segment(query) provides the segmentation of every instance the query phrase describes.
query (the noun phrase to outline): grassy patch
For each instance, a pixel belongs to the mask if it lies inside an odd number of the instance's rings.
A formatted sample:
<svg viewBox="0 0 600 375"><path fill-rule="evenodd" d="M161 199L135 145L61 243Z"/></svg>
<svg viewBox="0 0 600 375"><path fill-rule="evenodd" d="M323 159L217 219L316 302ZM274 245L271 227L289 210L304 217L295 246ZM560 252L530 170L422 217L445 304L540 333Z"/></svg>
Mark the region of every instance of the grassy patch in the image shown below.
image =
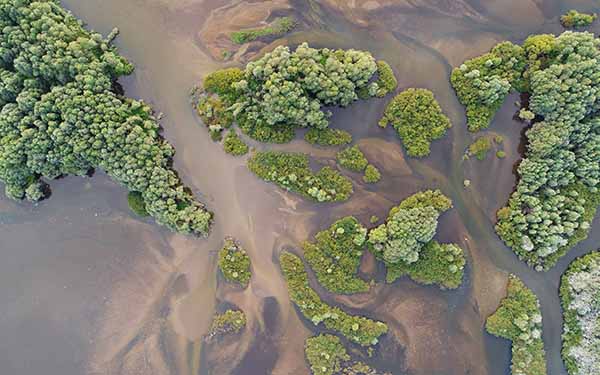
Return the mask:
<svg viewBox="0 0 600 375"><path fill-rule="evenodd" d="M298 24L296 20L292 17L280 17L275 20L268 26L260 28L237 31L232 33L230 37L232 41L237 44L243 44L248 43L262 37L273 36L282 36L293 30Z"/></svg>
<svg viewBox="0 0 600 375"><path fill-rule="evenodd" d="M486 158L488 153L492 146L490 139L484 136L482 137L478 137L469 147L467 152L468 156L475 156L478 160L482 161Z"/></svg>

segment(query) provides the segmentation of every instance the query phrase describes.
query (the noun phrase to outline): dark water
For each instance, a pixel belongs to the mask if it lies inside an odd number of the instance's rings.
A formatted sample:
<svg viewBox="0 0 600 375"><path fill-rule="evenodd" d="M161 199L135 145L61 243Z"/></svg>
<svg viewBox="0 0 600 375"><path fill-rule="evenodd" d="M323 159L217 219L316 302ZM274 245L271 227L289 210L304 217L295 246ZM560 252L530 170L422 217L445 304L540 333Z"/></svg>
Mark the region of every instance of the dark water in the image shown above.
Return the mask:
<svg viewBox="0 0 600 375"><path fill-rule="evenodd" d="M392 285L378 286L368 295L348 297L332 296L317 288L326 301L389 323L392 332L384 339L376 356L366 361L395 374L509 374L509 343L486 334L481 327L486 313L498 300L506 271L519 275L541 300L549 375L566 374L560 359L561 315L557 291L560 275L572 259L599 246L600 224L595 220L589 239L577 246L548 273L536 273L520 262L493 232L493 212L504 204L514 184L513 165L519 158L517 150L522 124L513 121L515 95L507 100L488 132L503 135L507 158L501 161L491 155L483 162L461 159L473 136L466 131L464 114L447 80L452 67L503 40L521 41L530 33L561 32L556 17L570 7L595 11L593 1L534 1L516 0L436 2L390 2L367 12L349 1L336 9L324 3L291 1L296 15L304 21L304 31L291 36L290 44L307 40L315 46L367 49L393 66L402 87L424 87L432 90L455 125L444 139L433 143L431 157L405 162L395 133L375 126L387 101L373 100L335 111L331 125L349 130L384 174L381 183L369 188L357 181L353 198L344 204L322 206L305 202L254 178L244 166L244 160L225 156L219 145L211 142L189 105L188 93L204 74L222 66L209 57L197 34L215 9L239 3L219 0L63 0L63 4L95 30L107 34L115 25L122 31L117 43L121 52L136 65L136 73L122 80L127 95L142 98L164 113L165 137L178 148L175 165L187 184L218 214L213 232L208 241L171 234L149 221L141 221L128 214L125 191L100 173L91 179L67 178L53 183L53 198L37 206L0 199L0 249L5 252L0 268L0 373L20 375L44 374L308 374L303 353L303 340L314 332L290 304L276 259L281 248L292 248L340 216L353 214L366 223L372 214L384 217L391 206L421 188L440 188L453 199L455 209L441 219L438 240L460 244L470 251L465 283L458 291L444 292L403 280ZM249 288L243 292L217 281L214 256L224 235L234 235L245 245L253 260L253 279ZM202 339L216 307L229 302L245 310L249 323L241 337L207 346ZM319 163L330 163L335 151L312 148L299 140L282 148L311 152ZM468 191L462 186L465 177L473 181Z"/></svg>

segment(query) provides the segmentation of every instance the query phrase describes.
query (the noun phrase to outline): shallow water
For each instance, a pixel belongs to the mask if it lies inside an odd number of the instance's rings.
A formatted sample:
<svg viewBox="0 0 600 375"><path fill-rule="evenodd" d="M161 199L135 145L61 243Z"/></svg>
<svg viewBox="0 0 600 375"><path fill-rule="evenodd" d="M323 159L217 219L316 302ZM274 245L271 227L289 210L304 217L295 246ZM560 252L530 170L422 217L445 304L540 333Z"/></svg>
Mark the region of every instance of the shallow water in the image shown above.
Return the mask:
<svg viewBox="0 0 600 375"><path fill-rule="evenodd" d="M565 374L560 357L561 316L557 291L560 275L572 259L598 246L600 224L595 220L589 239L572 251L549 273L536 273L523 264L502 244L493 231L493 212L505 203L514 183L513 169L522 125L513 121L515 96L508 99L489 131L504 135L507 158L499 162L491 153L486 161L462 161L462 154L473 138L466 130L463 111L448 82L449 70L466 58L481 54L500 40L522 41L529 33L560 32L556 16L570 7L593 11L593 1L458 1L431 7L428 2L391 2L397 5L372 10L365 19L359 9L333 8L314 2L291 2L308 27L288 39L291 44L306 40L317 46L367 49L393 66L402 87L425 87L432 90L455 125L444 139L433 144L430 158L405 161L395 133L375 126L387 101L373 100L335 111L332 126L348 129L383 173L383 181L370 188L357 181L354 195L347 203L322 206L307 202L256 179L244 166L244 160L227 156L211 141L190 107L188 93L203 75L219 67L199 42L198 34L213 10L232 2L220 0L62 0L63 4L92 28L106 35L115 26L122 30L117 42L121 52L136 65L136 73L120 81L129 96L145 99L164 115L164 135L178 150L174 164L187 184L218 215L210 238L196 239L171 234L149 221L141 221L128 214L125 191L99 172L92 178L67 178L52 183L53 197L38 206L12 202L0 196L0 248L6 252L0 270L0 297L4 302L0 317L0 367L9 374L267 374L308 374L303 352L304 339L316 331L291 306L276 258L281 248L298 249L299 243L340 216L353 214L366 223L372 214L384 217L391 206L421 188L439 188L452 198L456 209L442 217L438 240L458 243L470 252L465 284L458 291L444 292L403 280L391 285L379 285L366 296L334 297L316 286L324 300L389 323L392 333L384 339L375 357L366 361L395 374L509 374L509 342L486 335L481 325L502 294L505 271L518 274L541 300L549 371L551 375ZM244 292L220 282L215 269L215 254L225 234L237 237L248 251L253 261L253 280ZM233 303L246 312L249 323L241 337L207 345L202 341L215 309ZM335 153L296 141L282 148L311 152L319 163L329 163ZM473 181L468 191L462 187L465 177Z"/></svg>

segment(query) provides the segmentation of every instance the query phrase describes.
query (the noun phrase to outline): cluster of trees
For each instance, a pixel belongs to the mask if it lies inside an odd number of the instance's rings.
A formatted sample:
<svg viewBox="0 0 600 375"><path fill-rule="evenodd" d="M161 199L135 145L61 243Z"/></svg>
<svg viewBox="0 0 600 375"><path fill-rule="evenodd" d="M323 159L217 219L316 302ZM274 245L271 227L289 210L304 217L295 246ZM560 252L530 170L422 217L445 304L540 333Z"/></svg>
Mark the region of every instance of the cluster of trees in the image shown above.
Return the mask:
<svg viewBox="0 0 600 375"><path fill-rule="evenodd" d="M358 146L359 145L353 145L355 146L348 147L338 152L336 157L339 165L349 170L356 172L364 172L363 181L367 183L375 183L379 181L381 177L379 170L373 165L368 163L368 161Z"/></svg>
<svg viewBox="0 0 600 375"><path fill-rule="evenodd" d="M282 36L293 30L298 24L295 18L291 17L279 17L273 21L270 25L262 28L243 30L234 32L230 35L231 41L237 44L244 44L255 40L262 37L273 36Z"/></svg>
<svg viewBox="0 0 600 375"><path fill-rule="evenodd" d="M561 279L560 294L564 320L562 357L569 374L574 375L595 374L600 373L600 353L598 349L600 345L600 291L600 251L596 251L577 259L571 263Z"/></svg>
<svg viewBox="0 0 600 375"><path fill-rule="evenodd" d="M224 277L227 281L240 284L243 288L247 287L251 277L251 262L249 257L245 250L232 238L226 238L223 246L219 253L218 265Z"/></svg>
<svg viewBox="0 0 600 375"><path fill-rule="evenodd" d="M235 130L231 129L225 137L223 143L224 151L229 154L236 156L241 156L247 154L249 150L249 148L239 136Z"/></svg>
<svg viewBox="0 0 600 375"><path fill-rule="evenodd" d="M389 103L379 124L382 127L386 127L390 122L395 129L405 147L408 155L414 157L421 157L429 155L431 141L442 138L445 134L447 129L451 127L451 122L443 113L432 92L425 89L417 89L411 88L404 91L398 95Z"/></svg>
<svg viewBox="0 0 600 375"><path fill-rule="evenodd" d="M0 107L0 180L4 182L7 196L14 199L41 200L49 189L42 179L50 180L65 175L85 176L94 168L101 168L113 178L143 199L144 208L159 223L179 232L207 235L213 215L184 187L171 167L174 150L160 135L160 128L149 107L143 103L120 96L114 92L114 84L118 77L132 73L133 67L109 44L116 32L104 40L101 35L84 30L80 22L53 0L37 1L4 1L0 6Z"/></svg>
<svg viewBox="0 0 600 375"><path fill-rule="evenodd" d="M491 141L488 137L484 136L479 137L469 146L467 154L469 156L475 156L479 160L484 160L487 156L488 153L492 146Z"/></svg>
<svg viewBox="0 0 600 375"><path fill-rule="evenodd" d="M294 136L294 129L301 127L324 129L328 127L330 112L321 110L323 106L346 106L358 99L358 91L378 86L372 90L374 96L393 85L393 72L384 64L380 64L380 83L370 81L378 71L378 66L371 54L367 52L352 50L313 49L303 42L293 53L287 46L281 46L266 54L258 60L248 63L244 70L233 68L215 72L206 77L204 84L205 93L201 96L198 107L199 114L213 134L230 125L234 119L245 134L262 142L284 143L290 141Z"/></svg>
<svg viewBox="0 0 600 375"><path fill-rule="evenodd" d="M510 274L507 287L507 297L502 300L500 305L496 312L487 318L486 328L489 333L512 341L512 374L527 375L546 375L546 366L544 344L542 338L542 318L538 299L532 291L516 276Z"/></svg>
<svg viewBox="0 0 600 375"><path fill-rule="evenodd" d="M579 27L583 27L588 26L593 23L596 18L597 18L597 14L593 13L594 14L581 13L576 10L570 10L565 14L560 17L560 21L562 25L566 28Z"/></svg>
<svg viewBox="0 0 600 375"><path fill-rule="evenodd" d="M321 146L336 146L348 144L352 142L352 135L348 132L343 130L328 128L322 129L310 128L305 134L304 138L307 142L311 144L315 144Z"/></svg>
<svg viewBox="0 0 600 375"><path fill-rule="evenodd" d="M347 200L353 192L352 182L338 172L327 166L314 173L310 168L307 155L299 153L290 153L278 151L265 151L255 153L248 161L248 166L250 170L263 180L274 183L287 190L292 191L317 202L335 202Z"/></svg>
<svg viewBox="0 0 600 375"><path fill-rule="evenodd" d="M205 338L206 342L216 338L228 334L234 334L240 332L247 324L246 317L243 311L230 309L221 314L215 315L209 331Z"/></svg>
<svg viewBox="0 0 600 375"><path fill-rule="evenodd" d="M369 284L357 276L358 270L363 252L367 234L367 230L355 217L345 217L335 222L327 229L316 234L314 243L306 241L303 245L305 258L315 273L320 284L331 292L349 294L369 291Z"/></svg>
<svg viewBox="0 0 600 375"><path fill-rule="evenodd" d="M302 261L298 256L288 252L283 252L280 256L280 264L286 280L291 301L295 303L302 314L316 326L322 323L329 329L338 332L350 341L365 347L370 347L377 344L380 336L386 333L388 328L385 323L360 316L348 314L339 308L331 306L322 301L317 293L310 287L307 274Z"/></svg>
<svg viewBox="0 0 600 375"><path fill-rule="evenodd" d="M378 97L384 97L388 94L396 90L398 83L393 71L390 65L386 61L378 60L377 63L377 67L378 77L377 81L371 83L367 88L368 94L366 98L375 96Z"/></svg>
<svg viewBox="0 0 600 375"><path fill-rule="evenodd" d="M600 96L600 41L589 33L566 32L559 36L544 35L529 37L523 45L523 52L528 62L525 85L530 93L529 109L539 120L526 133L528 143L525 156L518 167L519 181L515 192L511 195L508 206L498 212L497 231L502 238L520 257L538 270L548 269L578 241L585 238L600 199L600 118L596 117Z"/></svg>
<svg viewBox="0 0 600 375"><path fill-rule="evenodd" d="M438 190L434 191L429 190L414 194L403 201L397 206L391 209L386 223L370 230L367 243L370 249L376 257L385 263L387 270L386 280L390 283L407 274L411 279L424 284L438 284L441 288L452 289L457 288L462 281L465 263L464 253L461 248L453 244L440 244L433 240L437 228L439 215L452 207L452 202Z"/></svg>

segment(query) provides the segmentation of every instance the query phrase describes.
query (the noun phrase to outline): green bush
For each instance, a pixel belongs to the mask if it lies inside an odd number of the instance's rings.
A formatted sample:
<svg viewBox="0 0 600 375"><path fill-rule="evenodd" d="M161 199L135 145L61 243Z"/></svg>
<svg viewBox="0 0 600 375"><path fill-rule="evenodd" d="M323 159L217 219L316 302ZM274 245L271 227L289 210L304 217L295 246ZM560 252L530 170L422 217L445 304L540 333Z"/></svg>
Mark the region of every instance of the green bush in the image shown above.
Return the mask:
<svg viewBox="0 0 600 375"><path fill-rule="evenodd" d="M324 167L316 173L312 172L309 166L308 157L304 154L272 151L258 152L249 159L248 166L250 170L263 180L274 183L287 190L295 192L305 197L318 202L334 202L347 200L353 192L352 183L336 171L328 167Z"/></svg>
<svg viewBox="0 0 600 375"><path fill-rule="evenodd" d="M497 158L502 159L506 157L506 155L505 151L500 150L496 152L496 154Z"/></svg>
<svg viewBox="0 0 600 375"><path fill-rule="evenodd" d="M560 17L560 21L562 25L566 28L581 27L590 26L597 17L596 13L592 14L581 13L576 10L570 10L565 14Z"/></svg>
<svg viewBox="0 0 600 375"><path fill-rule="evenodd" d="M280 17L275 20L268 26L261 28L237 31L232 33L230 37L233 42L241 45L255 40L261 37L272 36L282 36L293 30L298 24L296 20L292 17Z"/></svg>
<svg viewBox="0 0 600 375"><path fill-rule="evenodd" d="M306 241L303 245L305 258L315 273L320 284L331 292L349 294L360 292L365 292L369 290L369 284L357 276L358 270L363 252L367 231L355 217L346 217L335 222L327 229L316 234L314 243Z"/></svg>
<svg viewBox="0 0 600 375"><path fill-rule="evenodd" d="M246 317L244 313L239 310L226 310L223 314L219 314L214 317L210 330L207 336L207 340L211 339L228 334L234 334L239 332L245 327L246 323Z"/></svg>
<svg viewBox="0 0 600 375"><path fill-rule="evenodd" d="M562 357L569 375L579 375L596 373L600 370L599 365L600 355L598 351L600 340L598 333L600 317L600 272L600 251L596 251L576 259L569 266L561 278L560 293L564 324L562 339L563 344L562 351Z"/></svg>
<svg viewBox="0 0 600 375"><path fill-rule="evenodd" d="M319 129L311 128L306 133L304 138L308 143L315 144L322 146L334 146L348 144L352 142L352 137L350 133L343 130L327 128L323 129Z"/></svg>
<svg viewBox="0 0 600 375"><path fill-rule="evenodd" d="M377 344L379 337L387 332L387 325L381 322L372 320L365 317L351 315L346 313L339 308L330 306L323 302L315 291L309 286L308 277L301 259L295 255L288 252L283 252L280 257L280 262L283 273L286 280L291 301L295 303L298 308L303 315L316 326L323 322L326 328L338 332L351 341L365 347Z"/></svg>
<svg viewBox="0 0 600 375"><path fill-rule="evenodd" d="M250 267L251 265L250 259L245 250L232 238L226 238L223 248L219 252L219 258L218 265L225 279L230 282L239 283L243 288L247 288L251 275Z"/></svg>
<svg viewBox="0 0 600 375"><path fill-rule="evenodd" d="M106 40L100 34L88 31L71 13L63 9L57 0L44 1L17 1L3 2L0 8L0 20L2 24L2 41L0 65L0 180L4 183L6 195L13 199L40 199L40 179L50 180L67 175L85 175L95 168L103 170L113 179L142 198L146 211L160 224L181 233L203 235L208 233L213 216L183 185L171 165L175 150L160 135L161 129L150 107L142 102L125 97L116 92L114 84L120 76L132 74L133 67L111 44L118 31L114 31Z"/></svg>
<svg viewBox="0 0 600 375"><path fill-rule="evenodd" d="M474 156L480 161L486 158L488 153L492 146L490 139L484 136L478 138L469 146L468 151L468 156Z"/></svg>
<svg viewBox="0 0 600 375"><path fill-rule="evenodd" d="M305 354L311 369L313 375L332 375L341 373L344 363L349 361L350 357L342 344L340 339L333 335L323 334L318 336L310 337L306 340L305 347Z"/></svg>
<svg viewBox="0 0 600 375"><path fill-rule="evenodd" d="M368 161L362 152L357 145L353 145L355 146L348 147L337 153L337 159L339 164L343 167L352 171L359 172L364 171L368 164Z"/></svg>
<svg viewBox="0 0 600 375"><path fill-rule="evenodd" d="M486 328L489 333L512 341L512 374L535 375L546 375L546 366L544 344L542 340L542 318L538 300L534 293L530 290L515 276L510 275L507 287L507 297L503 299L497 311L486 320Z"/></svg>
<svg viewBox="0 0 600 375"><path fill-rule="evenodd" d="M363 178L364 182L369 183L376 183L380 181L381 177L381 175L379 171L376 167L371 164L370 164L366 167L365 172Z"/></svg>
<svg viewBox="0 0 600 375"><path fill-rule="evenodd" d="M384 128L389 122L395 128L403 143L409 156L416 157L421 157L429 155L431 141L442 138L445 134L447 129L451 127L450 121L443 113L432 92L424 89L415 89L411 88L404 91L398 95L389 103L379 124Z"/></svg>
<svg viewBox="0 0 600 375"><path fill-rule="evenodd" d="M129 208L137 215L141 217L148 217L149 215L146 209L144 201L141 192L129 192L127 197L128 203Z"/></svg>
<svg viewBox="0 0 600 375"><path fill-rule="evenodd" d="M375 92L375 96L379 97L383 97L392 92L396 90L398 83L393 71L389 64L385 61L379 60L377 63L377 69L378 77L377 81L372 84L373 86L368 89Z"/></svg>
<svg viewBox="0 0 600 375"><path fill-rule="evenodd" d="M249 147L243 142L236 132L232 129L227 135L224 140L223 145L225 152L232 155L237 156L245 155L249 151Z"/></svg>

